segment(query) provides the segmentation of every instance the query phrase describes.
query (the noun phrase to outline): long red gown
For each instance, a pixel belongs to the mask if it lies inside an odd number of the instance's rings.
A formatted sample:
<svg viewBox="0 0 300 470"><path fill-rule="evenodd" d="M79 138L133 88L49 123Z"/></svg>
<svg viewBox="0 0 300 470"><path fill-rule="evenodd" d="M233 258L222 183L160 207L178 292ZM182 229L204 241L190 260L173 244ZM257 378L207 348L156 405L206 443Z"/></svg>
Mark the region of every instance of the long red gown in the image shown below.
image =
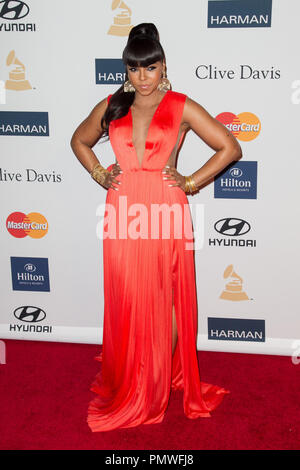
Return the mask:
<svg viewBox="0 0 300 470"><path fill-rule="evenodd" d="M197 329L197 306L193 249L185 249L193 241L192 218L188 208L180 223L175 217L170 217L170 235L162 237L162 224L150 216L152 204L175 204L181 209L188 204L187 196L181 188L169 185L171 181L163 179L162 171L175 147L180 145L183 135L179 135L180 126L186 95L169 90L163 97L154 114L148 132L143 159L140 166L132 138L132 119L131 108L126 116L111 122L109 130L110 142L123 173L116 177L121 183L118 191L107 189L106 205L114 208L116 217L106 217L103 232L110 235L103 236L104 294L104 314L102 354L97 358L101 363L101 368L90 388L96 395L89 404L87 422L93 432L138 426L142 424L160 423L164 418L171 390L183 390L183 408L187 418L210 417L210 412L216 408L228 391L221 387L200 382L196 345ZM178 336L176 348L172 357L172 297L174 301ZM159 236L152 236L151 225L158 231ZM179 226L183 229L181 237L177 235ZM136 235L140 228L144 238ZM149 231L145 237L147 222Z"/></svg>

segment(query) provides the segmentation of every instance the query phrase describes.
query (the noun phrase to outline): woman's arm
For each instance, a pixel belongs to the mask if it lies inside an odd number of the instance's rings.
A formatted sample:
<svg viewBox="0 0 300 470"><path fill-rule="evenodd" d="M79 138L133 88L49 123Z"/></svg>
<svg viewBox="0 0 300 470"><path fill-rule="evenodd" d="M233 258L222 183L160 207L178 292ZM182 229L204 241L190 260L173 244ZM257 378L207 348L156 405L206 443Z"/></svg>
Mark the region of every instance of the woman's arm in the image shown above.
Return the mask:
<svg viewBox="0 0 300 470"><path fill-rule="evenodd" d="M216 152L202 167L191 175L197 187L201 186L213 177L219 173L233 161L240 159L242 156L242 150L237 140L227 128L214 118L198 103L187 97L183 112L183 120L203 141Z"/></svg>
<svg viewBox="0 0 300 470"><path fill-rule="evenodd" d="M95 106L86 119L78 126L73 135L70 142L71 147L74 153L77 158L89 173L93 171L92 176L97 182L107 189L110 188L118 190L112 183L119 185L121 183L115 178L121 171L118 165L115 165L111 172L105 169L100 163L92 149L98 141L103 133L103 130L101 126L101 120L106 110L108 104L106 98L105 98Z"/></svg>
<svg viewBox="0 0 300 470"><path fill-rule="evenodd" d="M103 133L103 130L101 126L101 120L107 107L107 100L106 98L95 106L88 116L76 129L71 139L70 145L75 155L89 173L99 162L95 154L92 150L92 148L98 141Z"/></svg>

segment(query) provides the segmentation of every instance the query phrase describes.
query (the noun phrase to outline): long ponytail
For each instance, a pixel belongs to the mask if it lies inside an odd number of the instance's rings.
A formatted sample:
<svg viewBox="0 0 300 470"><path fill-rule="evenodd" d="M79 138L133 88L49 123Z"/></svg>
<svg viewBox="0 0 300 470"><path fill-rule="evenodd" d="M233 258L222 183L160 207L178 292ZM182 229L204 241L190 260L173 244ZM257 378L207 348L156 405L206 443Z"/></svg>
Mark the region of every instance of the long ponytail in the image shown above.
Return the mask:
<svg viewBox="0 0 300 470"><path fill-rule="evenodd" d="M135 97L135 92L124 92L124 83L128 80L127 65L133 67L146 67L158 61L165 62L165 54L159 40L159 34L156 26L152 23L141 23L133 28L130 32L126 46L123 52L122 59L126 68L125 81L121 86L111 97L107 108L101 120L101 126L104 131L102 136L108 136L108 130L111 121L115 120L127 115Z"/></svg>

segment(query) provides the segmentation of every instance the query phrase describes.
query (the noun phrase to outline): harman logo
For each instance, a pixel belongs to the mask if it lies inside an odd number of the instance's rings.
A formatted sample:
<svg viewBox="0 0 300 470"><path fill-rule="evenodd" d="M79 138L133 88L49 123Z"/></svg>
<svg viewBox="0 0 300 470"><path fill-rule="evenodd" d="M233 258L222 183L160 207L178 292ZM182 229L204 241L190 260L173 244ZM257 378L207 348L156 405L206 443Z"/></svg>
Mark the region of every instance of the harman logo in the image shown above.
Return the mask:
<svg viewBox="0 0 300 470"><path fill-rule="evenodd" d="M0 2L0 17L7 22L3 23L0 23L0 31L3 32L30 31L36 31L36 27L35 23L19 23L21 22L14 23L10 21L20 20L26 17L29 13L29 6L24 2L17 0L4 0Z"/></svg>
<svg viewBox="0 0 300 470"><path fill-rule="evenodd" d="M234 161L218 175L214 179L214 198L229 198L252 199L257 199L257 161Z"/></svg>
<svg viewBox="0 0 300 470"><path fill-rule="evenodd" d="M124 83L125 79L126 72L124 64L122 59L95 59L95 72L96 84L103 84L107 85L114 84L112 85L120 84L120 85Z"/></svg>
<svg viewBox="0 0 300 470"><path fill-rule="evenodd" d="M13 136L49 136L49 131L48 112L34 112L4 111L0 111L0 135Z"/></svg>
<svg viewBox="0 0 300 470"><path fill-rule="evenodd" d="M213 340L242 341L265 342L265 320L253 319L220 318L214 317L208 317L208 339Z"/></svg>
<svg viewBox="0 0 300 470"><path fill-rule="evenodd" d="M32 306L21 306L14 310L14 316L19 320L30 323L35 323L43 321L46 317L46 315L45 311L40 308Z"/></svg>
<svg viewBox="0 0 300 470"><path fill-rule="evenodd" d="M22 291L40 291L49 292L50 290L49 275L48 258L38 258L16 257L11 257L11 263L12 285L13 290Z"/></svg>
<svg viewBox="0 0 300 470"><path fill-rule="evenodd" d="M219 238L209 238L209 246L220 246L224 247L228 246L249 247L256 247L256 240L251 239L237 238L232 237L240 237L248 233L251 229L250 224L246 221L242 219L236 218L228 218L219 219L214 225L214 229L220 234L224 236ZM224 238L225 236L231 238Z"/></svg>
<svg viewBox="0 0 300 470"><path fill-rule="evenodd" d="M208 3L208 28L230 28L253 27L271 27L272 0L210 0Z"/></svg>

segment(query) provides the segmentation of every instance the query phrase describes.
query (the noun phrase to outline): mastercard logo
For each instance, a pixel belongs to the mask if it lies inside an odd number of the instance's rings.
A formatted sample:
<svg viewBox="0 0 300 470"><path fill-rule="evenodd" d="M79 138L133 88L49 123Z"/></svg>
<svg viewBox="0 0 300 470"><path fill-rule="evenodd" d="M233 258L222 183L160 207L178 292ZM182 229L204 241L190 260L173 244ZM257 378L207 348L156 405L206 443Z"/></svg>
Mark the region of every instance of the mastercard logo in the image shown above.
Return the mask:
<svg viewBox="0 0 300 470"><path fill-rule="evenodd" d="M260 134L261 128L261 122L255 114L248 112L241 113L237 115L229 112L224 112L215 117L217 120L227 127L228 130L238 139L242 141L249 141L253 140Z"/></svg>
<svg viewBox="0 0 300 470"><path fill-rule="evenodd" d="M32 238L42 238L47 234L48 230L48 223L45 217L39 213L32 212L27 215L21 212L14 212L9 215L6 221L6 225L8 232L12 235L17 238L23 238L28 235Z"/></svg>

